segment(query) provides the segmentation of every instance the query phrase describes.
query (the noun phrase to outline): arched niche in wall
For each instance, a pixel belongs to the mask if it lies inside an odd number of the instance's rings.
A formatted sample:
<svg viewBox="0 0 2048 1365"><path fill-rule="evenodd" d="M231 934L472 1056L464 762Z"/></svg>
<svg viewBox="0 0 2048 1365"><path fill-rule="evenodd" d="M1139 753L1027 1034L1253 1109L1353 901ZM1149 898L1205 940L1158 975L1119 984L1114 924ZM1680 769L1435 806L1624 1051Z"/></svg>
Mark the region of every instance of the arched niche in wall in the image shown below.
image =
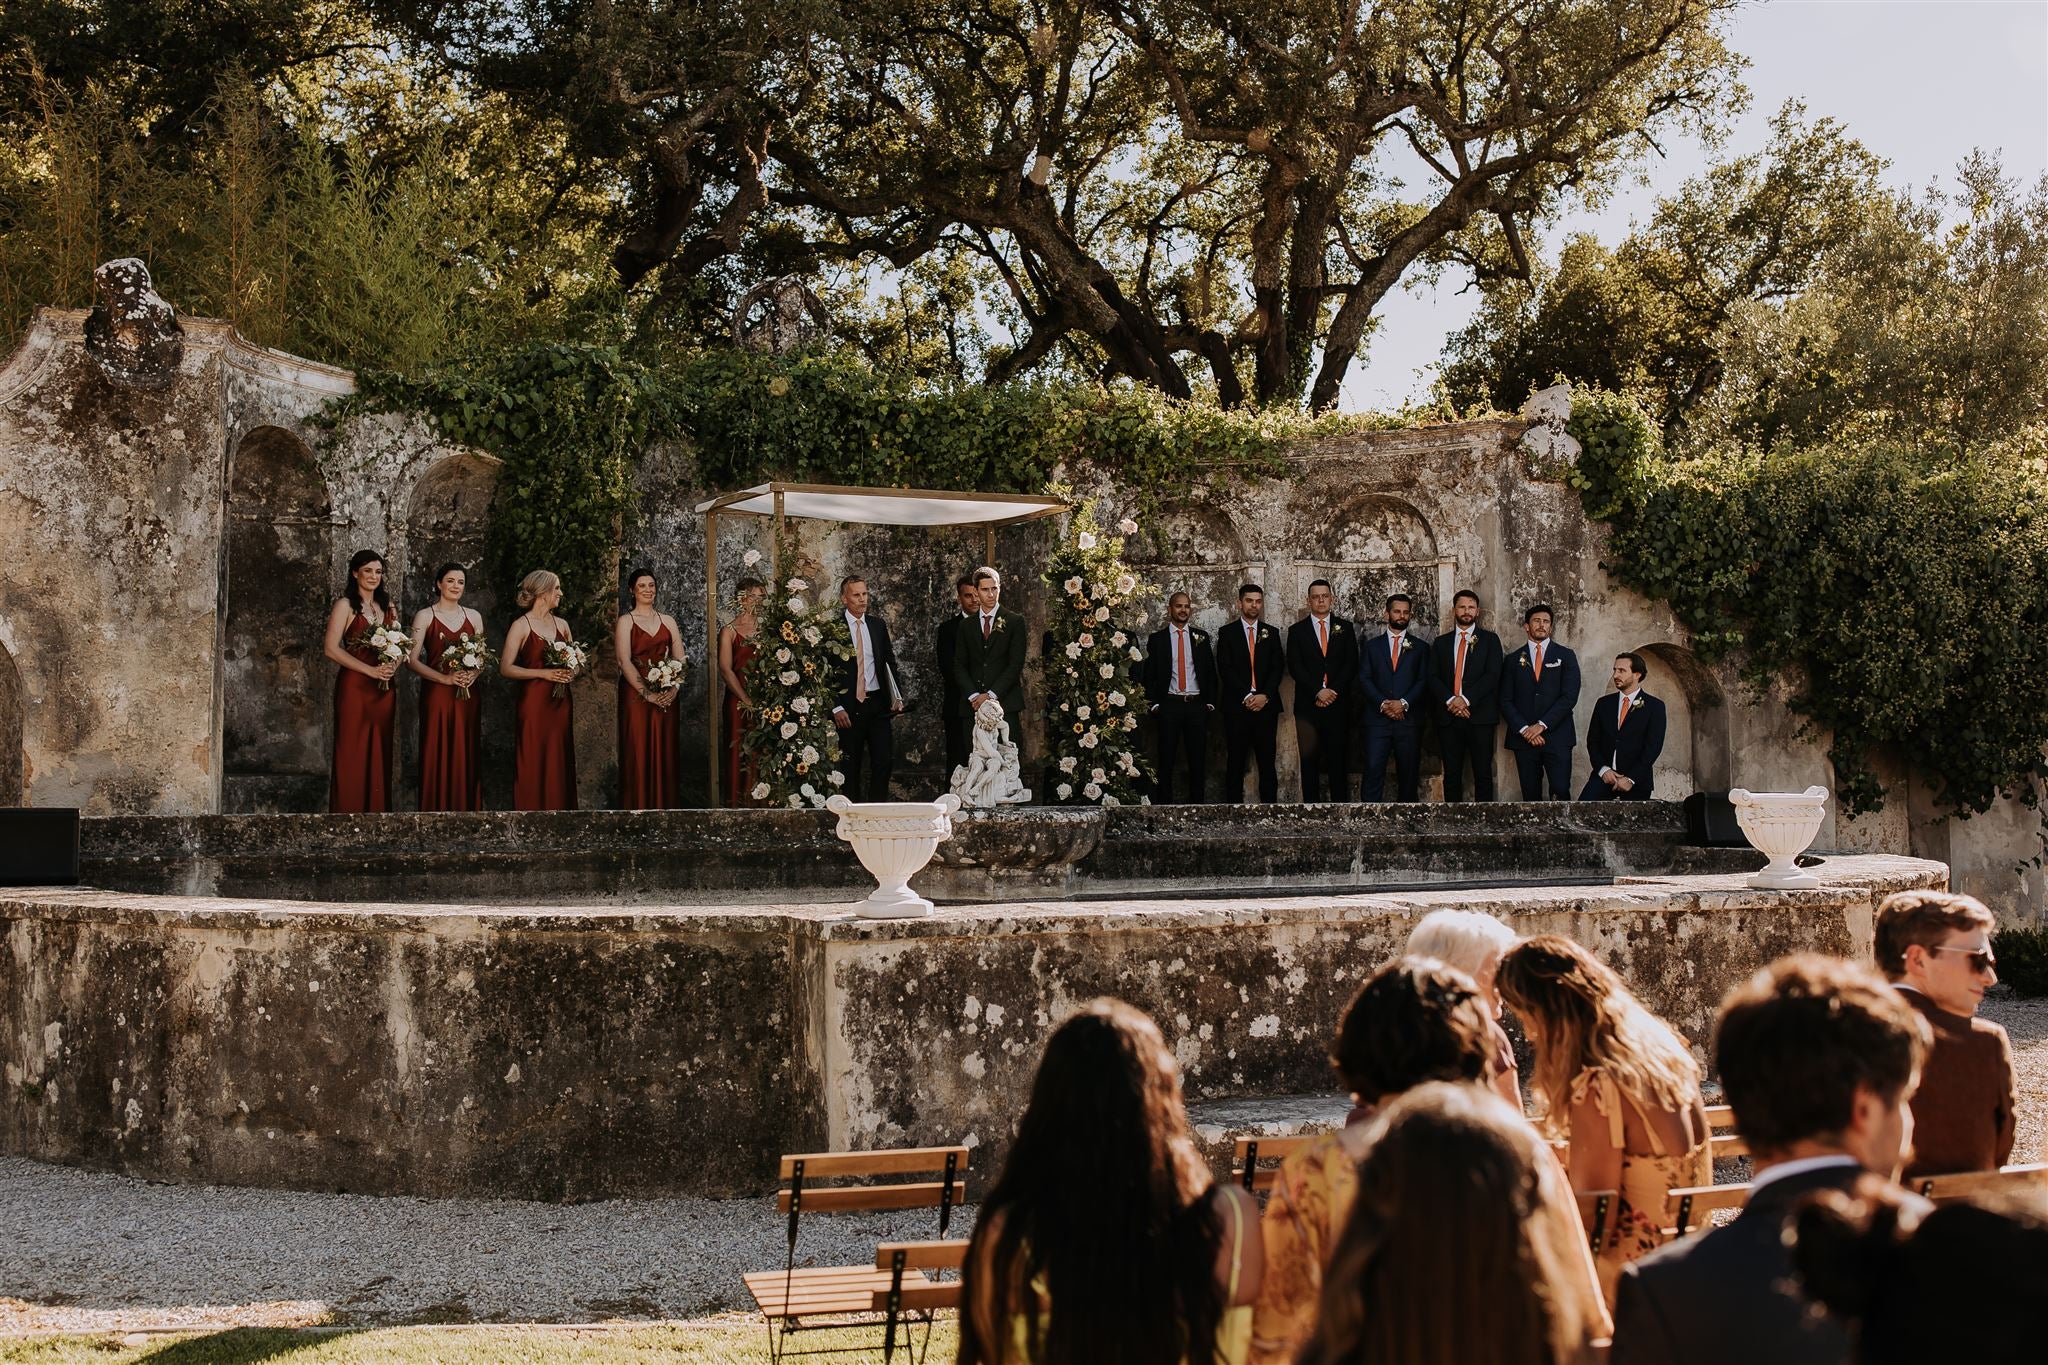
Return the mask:
<svg viewBox="0 0 2048 1365"><path fill-rule="evenodd" d="M1680 800L1698 790L1726 790L1730 782L1729 713L1722 688L1711 670L1688 648L1667 642L1636 647L1651 671L1643 687L1665 703L1667 715L1666 741L1654 772L1656 797L1661 800ZM1599 670L1600 661L1583 661L1590 674Z"/></svg>
<svg viewBox="0 0 2048 1365"><path fill-rule="evenodd" d="M1420 511L1404 500L1384 494L1361 494L1337 509L1304 544L1313 557L1298 560L1290 594L1277 603L1269 599L1268 618L1277 622L1297 619L1303 611L1309 584L1319 577L1331 581L1338 613L1356 620L1367 634L1383 627L1385 598L1403 592L1413 599L1413 627L1425 637L1436 634L1441 613L1448 605L1451 562L1440 556L1435 534Z"/></svg>
<svg viewBox="0 0 2048 1365"><path fill-rule="evenodd" d="M4 647L0 647L0 807L19 806L25 803L24 708L25 704L20 676L12 656Z"/></svg>
<svg viewBox="0 0 2048 1365"><path fill-rule="evenodd" d="M1263 583L1268 566L1266 560L1250 558L1240 532L1224 510L1211 504L1195 503L1163 509L1147 519L1136 536L1126 539L1126 557L1144 580L1156 585L1157 594L1142 604L1145 614L1138 627L1146 633L1163 625L1166 599L1177 590L1191 594L1195 624L1214 630L1235 616L1236 589L1246 581Z"/></svg>
<svg viewBox="0 0 2048 1365"><path fill-rule="evenodd" d="M496 649L509 625L509 617L500 613L500 605L511 601L517 585L494 583L483 562L490 507L500 473L499 461L470 451L440 458L419 478L407 503L403 608L407 621L437 600L436 570L446 562L462 563L467 569L463 604L483 616L486 634ZM510 808L514 740L509 690L499 681L484 682L483 758L486 805L494 809ZM400 707L398 769L407 776L398 799L401 807L412 808L417 800L416 677L407 680L407 704ZM578 623L588 639L594 627Z"/></svg>
<svg viewBox="0 0 2048 1365"><path fill-rule="evenodd" d="M333 519L327 486L310 449L290 431L267 425L244 434L232 455L227 494L223 597L226 605L222 644L223 748L223 808L230 811L313 810L324 804L330 752L332 670L321 649L327 614L341 587L333 572Z"/></svg>

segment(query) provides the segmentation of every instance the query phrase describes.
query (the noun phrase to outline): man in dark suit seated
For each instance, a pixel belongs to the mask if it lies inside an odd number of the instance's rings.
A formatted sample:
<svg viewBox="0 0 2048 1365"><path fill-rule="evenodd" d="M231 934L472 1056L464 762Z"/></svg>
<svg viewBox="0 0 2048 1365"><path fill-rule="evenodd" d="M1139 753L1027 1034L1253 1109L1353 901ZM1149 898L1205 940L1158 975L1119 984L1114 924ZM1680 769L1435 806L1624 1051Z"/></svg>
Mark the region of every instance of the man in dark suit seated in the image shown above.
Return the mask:
<svg viewBox="0 0 2048 1365"><path fill-rule="evenodd" d="M1191 597L1184 591L1175 591L1168 600L1168 626L1150 635L1141 679L1150 712L1157 724L1157 772L1153 800L1160 805L1173 803L1173 771L1178 758L1186 758L1188 803L1204 802L1209 716L1215 712L1219 685L1214 649L1207 632L1191 625Z"/></svg>
<svg viewBox="0 0 2048 1365"><path fill-rule="evenodd" d="M945 748L945 766L941 781L942 787L949 787L955 770L967 762L969 755L969 723L958 681L951 664L958 642L958 633L969 616L976 613L979 601L972 574L964 574L956 580L956 611L948 615L935 631L935 667L942 684L942 714Z"/></svg>
<svg viewBox="0 0 2048 1365"><path fill-rule="evenodd" d="M1219 630L1216 645L1220 706L1226 735L1227 771L1223 799L1229 803L1241 803L1246 766L1254 757L1258 764L1259 800L1267 804L1278 800L1276 744L1278 720L1282 710L1280 684L1286 666L1279 630L1262 622L1263 590L1258 584L1243 584L1238 593L1239 618Z"/></svg>
<svg viewBox="0 0 2048 1365"><path fill-rule="evenodd" d="M1865 1173L1895 1179L1912 1135L1909 1101L1929 1046L1927 1025L1871 967L1810 953L1780 960L1729 994L1717 1020L1715 1055L1738 1131L1750 1149L1754 1172L1746 1205L1733 1222L1686 1237L1625 1267L1618 1284L1611 1365L1850 1365L1852 1342L1838 1323L1820 1315L1796 1287L1783 1230L1803 1199L1822 1190L1848 1191Z"/></svg>
<svg viewBox="0 0 2048 1365"><path fill-rule="evenodd" d="M1308 615L1288 629L1286 645L1287 667L1295 682L1295 720L1303 801L1350 801L1349 755L1352 714L1359 670L1357 632L1352 623L1333 613L1333 587L1326 579L1314 579L1308 591Z"/></svg>
<svg viewBox="0 0 2048 1365"><path fill-rule="evenodd" d="M1616 691L1597 700L1589 724L1588 749L1592 772L1579 800L1649 800L1654 790L1653 769L1662 751L1666 730L1666 711L1662 701L1640 689L1648 668L1639 654L1627 653L1616 656L1610 677Z"/></svg>
<svg viewBox="0 0 2048 1365"><path fill-rule="evenodd" d="M1458 591L1453 600L1453 629L1438 636L1432 643L1430 690L1435 706L1435 724L1443 760L1445 800L1455 802L1464 799L1464 775L1469 763L1476 801L1494 800L1495 731L1499 721L1499 695L1503 669L1503 649L1498 635L1478 625L1480 602L1470 589Z"/></svg>
<svg viewBox="0 0 2048 1365"><path fill-rule="evenodd" d="M1406 594L1394 594L1385 600L1386 631L1361 645L1360 689L1366 706L1364 760L1360 799L1369 803L1383 800L1386 764L1391 754L1396 767L1399 801L1418 801L1421 710L1427 691L1430 649L1407 633L1413 602Z"/></svg>
<svg viewBox="0 0 2048 1365"><path fill-rule="evenodd" d="M1576 734L1574 713L1581 685L1578 661L1572 651L1552 639L1553 613L1548 604L1539 603L1526 610L1523 624L1529 641L1506 660L1499 708L1507 723L1506 746L1515 757L1523 801L1542 800L1547 779L1550 799L1571 800L1570 769Z"/></svg>
<svg viewBox="0 0 2048 1365"><path fill-rule="evenodd" d="M855 802L887 802L893 763L892 719L905 708L895 689L895 657L886 624L869 612L869 592L864 578L852 574L842 581L841 602L855 651L842 670L832 719L840 732L845 795Z"/></svg>

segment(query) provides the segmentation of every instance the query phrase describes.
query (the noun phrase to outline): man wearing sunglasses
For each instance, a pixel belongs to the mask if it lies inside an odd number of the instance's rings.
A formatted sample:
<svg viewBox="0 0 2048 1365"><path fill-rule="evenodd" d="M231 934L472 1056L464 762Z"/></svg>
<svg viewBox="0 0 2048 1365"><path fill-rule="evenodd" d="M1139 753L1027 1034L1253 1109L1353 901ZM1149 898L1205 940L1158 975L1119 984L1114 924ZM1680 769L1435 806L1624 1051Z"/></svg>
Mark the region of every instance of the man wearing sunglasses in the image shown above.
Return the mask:
<svg viewBox="0 0 2048 1365"><path fill-rule="evenodd" d="M1892 894L1879 906L1874 935L1876 960L1881 971L1932 1027L1934 1044L1912 1104L1915 1122L1914 1150L1905 1178L1994 1169L2008 1161L2014 1144L2016 1121L2016 1074L2010 1042L2003 1027L1975 1016L1986 990L1998 980L1990 940L1995 920L1984 904L1969 896L1918 890Z"/></svg>

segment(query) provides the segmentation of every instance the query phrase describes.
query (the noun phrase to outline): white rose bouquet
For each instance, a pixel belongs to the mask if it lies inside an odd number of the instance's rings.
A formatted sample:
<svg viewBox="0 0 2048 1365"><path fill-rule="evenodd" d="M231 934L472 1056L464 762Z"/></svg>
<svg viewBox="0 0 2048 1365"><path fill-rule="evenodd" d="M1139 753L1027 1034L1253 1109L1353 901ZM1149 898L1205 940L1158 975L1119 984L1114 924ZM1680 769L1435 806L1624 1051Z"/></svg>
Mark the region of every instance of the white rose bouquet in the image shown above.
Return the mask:
<svg viewBox="0 0 2048 1365"><path fill-rule="evenodd" d="M451 641L443 650L439 663L442 671L452 673L481 673L497 663L498 657L479 633L465 632ZM457 695L466 700L471 696L470 687L457 683Z"/></svg>
<svg viewBox="0 0 2048 1365"><path fill-rule="evenodd" d="M680 656L670 655L652 663L642 673L643 680L649 690L656 693L664 693L681 686L686 674L686 663Z"/></svg>
<svg viewBox="0 0 2048 1365"><path fill-rule="evenodd" d="M413 640L392 624L369 626L354 639L352 648L367 654L378 664L400 664L409 656L414 644ZM390 691L391 679L379 679L380 691Z"/></svg>
<svg viewBox="0 0 2048 1365"><path fill-rule="evenodd" d="M566 669L579 676L586 672L590 664L590 650L587 644L565 639L557 639L548 643L544 651L543 666L552 669ZM552 688L551 695L557 699L566 695L569 684L557 682Z"/></svg>

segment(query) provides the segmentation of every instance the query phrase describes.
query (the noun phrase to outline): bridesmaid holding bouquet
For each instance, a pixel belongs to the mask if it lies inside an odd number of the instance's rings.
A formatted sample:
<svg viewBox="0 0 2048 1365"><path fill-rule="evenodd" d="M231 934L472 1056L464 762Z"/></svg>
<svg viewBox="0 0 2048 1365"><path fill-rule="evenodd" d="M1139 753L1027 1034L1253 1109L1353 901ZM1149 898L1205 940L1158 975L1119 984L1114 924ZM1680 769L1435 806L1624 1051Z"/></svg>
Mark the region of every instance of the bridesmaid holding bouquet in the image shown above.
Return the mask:
<svg viewBox="0 0 2048 1365"><path fill-rule="evenodd" d="M568 623L554 614L563 595L558 575L539 569L525 576L516 599L525 612L511 625L501 654L500 674L518 683L514 808L523 811L577 809L572 702L568 692L579 670L554 662L574 640Z"/></svg>
<svg viewBox="0 0 2048 1365"><path fill-rule="evenodd" d="M384 585L385 562L378 552L360 549L350 560L348 585L330 613L324 643L324 655L339 666L334 695L334 751L330 790L330 810L337 813L385 812L391 809L391 764L397 694L390 685L399 663L381 656L367 645L368 637L379 627L396 626L396 610Z"/></svg>
<svg viewBox="0 0 2048 1365"><path fill-rule="evenodd" d="M736 592L738 609L732 621L720 631L718 650L719 673L725 689L722 734L726 749L723 766L725 805L731 808L758 805L751 793L757 781L754 765L743 746L744 730L752 705L745 691L745 678L757 651L756 638L759 629L757 609L765 594L766 584L758 578L744 577L738 581Z"/></svg>
<svg viewBox="0 0 2048 1365"><path fill-rule="evenodd" d="M650 569L635 570L628 579L632 608L618 618L615 628L615 649L620 669L618 689L618 746L622 809L672 809L679 804L679 761L677 717L674 708L680 685L657 676L671 670L656 667L667 661L681 661L680 630L674 618L656 609L657 580Z"/></svg>
<svg viewBox="0 0 2048 1365"><path fill-rule="evenodd" d="M420 696L420 811L477 811L482 809L480 703L473 690L489 652L482 644L484 623L479 612L460 605L466 588L466 569L459 563L446 563L436 571L437 601L417 614L411 632L417 642L407 664L422 680Z"/></svg>

